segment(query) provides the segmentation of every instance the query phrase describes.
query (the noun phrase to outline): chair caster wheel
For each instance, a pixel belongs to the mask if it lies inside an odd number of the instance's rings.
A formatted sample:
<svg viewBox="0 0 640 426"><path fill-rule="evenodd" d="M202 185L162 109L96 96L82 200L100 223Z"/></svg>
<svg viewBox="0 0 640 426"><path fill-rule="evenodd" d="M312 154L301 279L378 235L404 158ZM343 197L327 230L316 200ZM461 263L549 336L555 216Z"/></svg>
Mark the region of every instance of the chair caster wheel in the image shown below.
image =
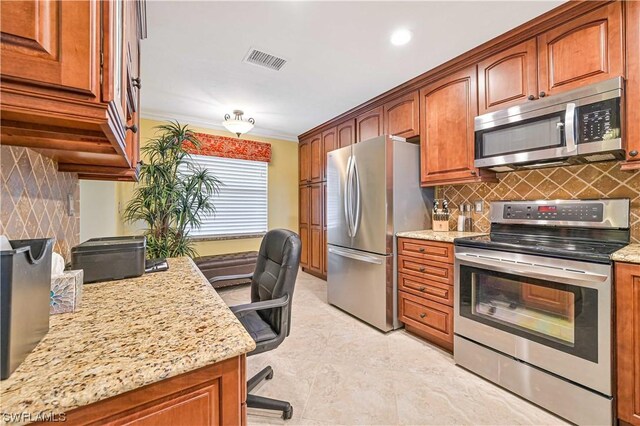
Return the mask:
<svg viewBox="0 0 640 426"><path fill-rule="evenodd" d="M265 376L266 381L267 380L271 380L272 379L274 374L272 370L268 375Z"/></svg>
<svg viewBox="0 0 640 426"><path fill-rule="evenodd" d="M285 420L291 419L293 414L293 407L291 406L288 410L284 411L283 414L282 418Z"/></svg>

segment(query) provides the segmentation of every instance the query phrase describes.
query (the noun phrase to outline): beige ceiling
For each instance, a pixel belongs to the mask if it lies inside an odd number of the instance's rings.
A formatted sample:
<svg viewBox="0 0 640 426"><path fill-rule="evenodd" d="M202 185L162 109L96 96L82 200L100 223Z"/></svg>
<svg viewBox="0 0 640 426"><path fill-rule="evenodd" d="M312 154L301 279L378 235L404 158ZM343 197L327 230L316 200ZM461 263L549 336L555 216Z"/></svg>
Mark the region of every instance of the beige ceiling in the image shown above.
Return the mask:
<svg viewBox="0 0 640 426"><path fill-rule="evenodd" d="M147 5L148 21L148 37L142 44L142 116L148 118L175 119L196 125L218 128L225 114L240 108L257 121L253 134L289 139L371 98L559 5L563 1L510 1L330 2L326 1L230 2L149 1ZM251 46L285 57L289 62L278 72L243 63L243 59ZM401 47L392 46L388 39L392 31L401 27L410 29L414 35L411 43Z"/></svg>

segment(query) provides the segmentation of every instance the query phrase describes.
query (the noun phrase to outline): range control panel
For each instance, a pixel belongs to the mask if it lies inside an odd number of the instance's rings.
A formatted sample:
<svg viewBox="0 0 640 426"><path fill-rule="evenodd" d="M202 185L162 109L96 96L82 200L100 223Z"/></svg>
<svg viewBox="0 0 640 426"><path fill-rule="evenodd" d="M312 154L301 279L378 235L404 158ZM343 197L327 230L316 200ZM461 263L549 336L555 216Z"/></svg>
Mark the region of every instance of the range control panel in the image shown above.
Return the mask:
<svg viewBox="0 0 640 426"><path fill-rule="evenodd" d="M504 202L503 207L502 218L508 220L558 221L597 222L602 222L604 214L604 206L601 202L564 203L560 204L552 203L547 204L533 203L512 203Z"/></svg>

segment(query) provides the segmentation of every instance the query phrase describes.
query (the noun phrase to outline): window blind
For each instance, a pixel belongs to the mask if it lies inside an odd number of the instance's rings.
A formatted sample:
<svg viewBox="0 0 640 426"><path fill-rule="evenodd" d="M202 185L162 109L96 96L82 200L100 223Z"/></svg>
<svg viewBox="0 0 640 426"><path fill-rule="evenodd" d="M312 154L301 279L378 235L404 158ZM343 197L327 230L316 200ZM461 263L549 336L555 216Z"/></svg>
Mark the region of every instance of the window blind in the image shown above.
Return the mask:
<svg viewBox="0 0 640 426"><path fill-rule="evenodd" d="M190 236L199 237L213 236L217 237L259 234L267 231L267 203L268 163L260 161L255 161L208 156L192 155L191 161L203 168L207 169L221 182L219 194L213 196L213 203L216 211L203 217L201 227L190 229Z"/></svg>

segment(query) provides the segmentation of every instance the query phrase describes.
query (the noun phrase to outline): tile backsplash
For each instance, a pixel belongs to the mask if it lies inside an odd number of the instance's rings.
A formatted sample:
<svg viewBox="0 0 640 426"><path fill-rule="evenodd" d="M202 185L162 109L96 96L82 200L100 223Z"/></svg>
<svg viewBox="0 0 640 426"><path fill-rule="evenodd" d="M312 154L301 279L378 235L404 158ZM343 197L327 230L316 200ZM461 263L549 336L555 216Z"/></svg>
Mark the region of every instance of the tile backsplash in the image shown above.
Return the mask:
<svg viewBox="0 0 640 426"><path fill-rule="evenodd" d="M32 150L20 147L0 146L0 234L6 235L10 239L20 239L50 237L57 239L53 250L63 255L66 261L70 261L70 248L79 243L80 218L79 185L77 174L57 171L56 162ZM74 215L68 215L68 194L72 194Z"/></svg>
<svg viewBox="0 0 640 426"><path fill-rule="evenodd" d="M631 202L631 241L640 244L640 170L632 171L621 171L619 162L603 162L603 163L502 173L498 175L499 182L461 185L448 185L437 188L437 197L447 199L455 208L463 203L473 203L478 200L484 201L483 213L473 213L474 230L480 232L488 232L490 227L489 214L489 205L490 201L508 200L571 199L614 198L629 198ZM449 225L451 230L455 229L459 212L457 208L452 211Z"/></svg>

